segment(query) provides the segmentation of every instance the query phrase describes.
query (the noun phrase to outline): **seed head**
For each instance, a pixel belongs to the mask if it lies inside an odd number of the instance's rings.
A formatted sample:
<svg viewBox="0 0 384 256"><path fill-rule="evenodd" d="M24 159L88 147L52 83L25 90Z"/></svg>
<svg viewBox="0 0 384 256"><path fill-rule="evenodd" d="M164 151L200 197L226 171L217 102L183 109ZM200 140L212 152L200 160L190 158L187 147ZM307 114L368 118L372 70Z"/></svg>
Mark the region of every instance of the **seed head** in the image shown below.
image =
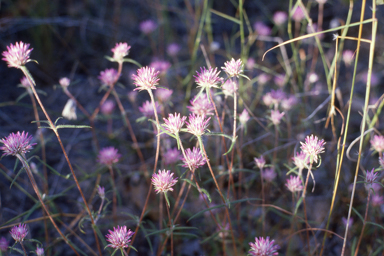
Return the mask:
<svg viewBox="0 0 384 256"><path fill-rule="evenodd" d="M32 136L28 136L28 133L25 133L24 131L20 134L19 130L16 134L12 132L9 136L4 138L0 140L3 144L3 145L0 149L4 151L3 155L11 155L15 156L19 154L24 154L30 151L32 148L36 143L34 143L30 144L30 142L33 138Z"/></svg>
<svg viewBox="0 0 384 256"><path fill-rule="evenodd" d="M206 119L205 120L205 116L201 116L194 114L190 114L189 117L189 123L187 120L187 128L188 132L198 137L204 134L209 124L210 117Z"/></svg>
<svg viewBox="0 0 384 256"><path fill-rule="evenodd" d="M189 148L185 150L186 159L185 157L181 158L184 163L183 167L194 169L197 169L202 166L206 163L206 161L200 149L193 147L192 151L190 148Z"/></svg>
<svg viewBox="0 0 384 256"><path fill-rule="evenodd" d="M184 124L187 117L183 116L184 117L180 117L180 113L175 113L174 115L170 113L168 119L164 118L163 119L165 123L164 125L163 125L166 130L173 134L177 135Z"/></svg>
<svg viewBox="0 0 384 256"><path fill-rule="evenodd" d="M158 85L158 81L160 80L158 76L160 72L155 70L156 69L152 68L146 66L137 70L137 75L135 74L132 75L132 79L135 81L133 83L138 87L133 90L139 90L139 91L143 90L147 90L156 89L156 85Z"/></svg>
<svg viewBox="0 0 384 256"><path fill-rule="evenodd" d="M23 66L28 62L31 61L30 58L30 54L33 49L28 49L30 45L30 44L23 43L21 40L20 42L16 42L15 45L11 44L10 46L7 46L7 51L3 51L2 56L3 54L3 60L7 62L9 68L10 67L20 68Z"/></svg>
<svg viewBox="0 0 384 256"><path fill-rule="evenodd" d="M249 244L251 247L249 251L250 254L254 256L271 256L278 255L277 249L278 250L280 247L278 245L274 245L274 240L270 241L269 237L266 238L260 237L259 238L255 237L255 243L249 243Z"/></svg>
<svg viewBox="0 0 384 256"><path fill-rule="evenodd" d="M106 235L107 240L110 244L107 245L107 247L111 247L115 249L121 249L129 247L130 239L134 233L129 228L127 232L127 228L126 226L122 226L122 227L117 226L117 228L113 227L113 231L109 230L107 231L110 233Z"/></svg>
<svg viewBox="0 0 384 256"><path fill-rule="evenodd" d="M99 163L104 165L111 166L119 161L119 159L121 156L118 152L118 150L113 147L106 147L102 149L101 149L98 156L98 161Z"/></svg>
<svg viewBox="0 0 384 256"><path fill-rule="evenodd" d="M312 165L313 162L317 163L318 161L318 156L319 154L324 152L324 147L323 147L325 143L324 140L319 140L317 136L311 135L312 136L307 136L305 140L305 143L301 142L301 149L306 155L309 159L309 161Z"/></svg>
<svg viewBox="0 0 384 256"><path fill-rule="evenodd" d="M26 224L19 224L18 226L14 226L11 230L10 233L13 239L17 242L23 242L23 241L27 235L28 234L28 230L27 229Z"/></svg>
<svg viewBox="0 0 384 256"><path fill-rule="evenodd" d="M293 193L297 191L301 191L303 189L302 182L299 176L294 176L290 175L290 178L286 180L286 182L285 186Z"/></svg>
<svg viewBox="0 0 384 256"><path fill-rule="evenodd" d="M202 68L200 68L200 74L197 70L196 73L198 74L193 77L195 77L195 81L198 85L198 87L209 88L218 88L217 84L220 82L220 79L218 75L220 74L220 71L217 71L217 68L213 69L214 68L210 67L207 69L204 67Z"/></svg>
<svg viewBox="0 0 384 256"><path fill-rule="evenodd" d="M104 85L113 86L116 81L117 81L118 77L117 78L118 73L117 70L113 69L107 69L103 71L101 71L99 77L98 77Z"/></svg>
<svg viewBox="0 0 384 256"><path fill-rule="evenodd" d="M159 170L157 174L155 172L152 176L151 180L153 185L154 185L156 193L160 193L161 192L165 193L169 191L173 191L172 185L173 186L177 183L177 179L178 178L174 179L173 178L174 173L171 173L170 170L162 170L164 171Z"/></svg>
<svg viewBox="0 0 384 256"><path fill-rule="evenodd" d="M114 59L118 62L122 62L124 57L127 56L131 47L126 43L119 42L121 43L116 43L115 47L112 49L111 50L113 53L113 59Z"/></svg>
<svg viewBox="0 0 384 256"><path fill-rule="evenodd" d="M221 68L230 76L228 77L239 77L239 76L243 71L243 64L241 60L241 59L236 60L236 62L232 57L231 61L228 61L224 63L224 67Z"/></svg>

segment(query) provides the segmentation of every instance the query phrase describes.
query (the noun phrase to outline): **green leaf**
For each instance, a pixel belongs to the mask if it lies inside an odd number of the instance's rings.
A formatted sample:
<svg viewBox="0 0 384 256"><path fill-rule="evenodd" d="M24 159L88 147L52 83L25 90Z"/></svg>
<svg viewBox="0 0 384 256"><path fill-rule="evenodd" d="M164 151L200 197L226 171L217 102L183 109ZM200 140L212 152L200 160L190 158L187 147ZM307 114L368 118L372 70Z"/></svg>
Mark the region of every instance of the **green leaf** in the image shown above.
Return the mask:
<svg viewBox="0 0 384 256"><path fill-rule="evenodd" d="M55 174L58 176L59 176L65 179L69 179L69 176L70 178L72 174L65 175L65 176L56 171L55 169L43 161L38 157L34 157L43 164L50 170Z"/></svg>
<svg viewBox="0 0 384 256"><path fill-rule="evenodd" d="M143 66L138 62L132 59L128 58L124 58L123 61L124 62L132 63L133 64L139 67L140 68Z"/></svg>
<svg viewBox="0 0 384 256"><path fill-rule="evenodd" d="M296 202L295 210L294 214L296 215L299 207L300 207L301 204L303 200L303 197L300 197L297 203Z"/></svg>
<svg viewBox="0 0 384 256"><path fill-rule="evenodd" d="M191 233L179 232L173 232L173 235L176 236L190 237L199 238L199 236L195 234Z"/></svg>
<svg viewBox="0 0 384 256"><path fill-rule="evenodd" d="M85 125L59 125L55 127L57 128L55 129L68 128L92 128L92 127Z"/></svg>
<svg viewBox="0 0 384 256"><path fill-rule="evenodd" d="M187 179L181 179L181 180L186 182L196 188L196 186L191 180Z"/></svg>
<svg viewBox="0 0 384 256"><path fill-rule="evenodd" d="M213 9L210 9L210 12L215 14L221 17L229 20L235 23L240 25L241 24L240 20L228 15L221 12L217 11Z"/></svg>
<svg viewBox="0 0 384 256"><path fill-rule="evenodd" d="M93 226L92 224L93 229L95 230L100 240L101 240L104 247L107 246L107 243L104 236L99 229L95 223Z"/></svg>
<svg viewBox="0 0 384 256"><path fill-rule="evenodd" d="M212 202L210 195L207 190L206 190L202 188L200 188L200 192L204 193L207 197L210 203Z"/></svg>
<svg viewBox="0 0 384 256"><path fill-rule="evenodd" d="M373 222L367 221L366 224L370 224L378 227L384 230L384 227L378 224Z"/></svg>
<svg viewBox="0 0 384 256"><path fill-rule="evenodd" d="M364 218L363 218L361 214L360 216L360 213L353 207L352 206L352 210L356 213L363 223L364 223Z"/></svg>

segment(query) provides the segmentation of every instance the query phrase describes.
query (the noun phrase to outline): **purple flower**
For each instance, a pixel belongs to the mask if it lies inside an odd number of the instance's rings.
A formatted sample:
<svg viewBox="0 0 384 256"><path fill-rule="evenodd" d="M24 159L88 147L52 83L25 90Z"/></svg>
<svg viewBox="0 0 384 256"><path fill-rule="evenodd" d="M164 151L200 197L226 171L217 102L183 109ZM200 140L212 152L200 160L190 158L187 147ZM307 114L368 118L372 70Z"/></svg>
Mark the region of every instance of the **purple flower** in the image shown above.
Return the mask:
<svg viewBox="0 0 384 256"><path fill-rule="evenodd" d="M164 160L163 160L165 165L169 165L174 164L180 159L180 153L178 149L177 148L173 148L166 151L164 155Z"/></svg>
<svg viewBox="0 0 384 256"><path fill-rule="evenodd" d="M189 117L189 122L185 122L187 123L187 131L192 134L198 137L199 137L204 134L209 124L210 117L206 119L205 120L205 116L201 116L194 114L190 114Z"/></svg>
<svg viewBox="0 0 384 256"><path fill-rule="evenodd" d="M29 89L31 85L27 77L24 76L20 81L22 86L27 89Z"/></svg>
<svg viewBox="0 0 384 256"><path fill-rule="evenodd" d="M115 47L110 50L114 53L113 55L113 59L120 63L121 62L122 62L124 57L127 56L131 47L126 43L125 43L119 42L121 43L116 43Z"/></svg>
<svg viewBox="0 0 384 256"><path fill-rule="evenodd" d="M293 193L297 191L301 191L303 189L302 182L299 176L294 176L290 175L290 178L286 180L286 182L285 186Z"/></svg>
<svg viewBox="0 0 384 256"><path fill-rule="evenodd" d="M251 247L249 251L250 254L254 256L271 256L278 255L277 249L278 250L280 247L278 245L274 245L274 240L270 241L270 239L268 236L267 238L259 237L260 238L255 237L255 243L249 243L249 244Z"/></svg>
<svg viewBox="0 0 384 256"><path fill-rule="evenodd" d="M225 82L221 87L225 96L233 96L236 91L238 90L238 86L236 82L228 79Z"/></svg>
<svg viewBox="0 0 384 256"><path fill-rule="evenodd" d="M101 106L100 111L105 115L111 115L116 105L113 100L106 100Z"/></svg>
<svg viewBox="0 0 384 256"><path fill-rule="evenodd" d="M193 147L192 151L190 148L189 148L185 150L185 159L183 156L182 160L184 163L183 167L189 168L193 169L191 170L197 169L202 166L206 163L206 161L200 149Z"/></svg>
<svg viewBox="0 0 384 256"><path fill-rule="evenodd" d="M271 120L274 125L279 125L281 120L285 113L284 112L280 113L279 110L271 110Z"/></svg>
<svg viewBox="0 0 384 256"><path fill-rule="evenodd" d="M105 188L100 186L99 185L97 190L99 191L97 191L101 199L104 199L105 197Z"/></svg>
<svg viewBox="0 0 384 256"><path fill-rule="evenodd" d="M118 150L113 147L106 147L102 149L101 149L98 156L98 161L101 165L102 164L109 166L112 166L113 164L118 162L121 156L118 152Z"/></svg>
<svg viewBox="0 0 384 256"><path fill-rule="evenodd" d="M158 85L159 77L158 79L159 72L152 68L146 66L137 70L137 75L133 74L132 79L134 80L134 84L138 87L133 90L139 90L139 91L143 90L147 90L156 89L156 85Z"/></svg>
<svg viewBox="0 0 384 256"><path fill-rule="evenodd" d="M233 57L231 60L232 61L228 61L224 63L224 67L221 68L230 76L228 77L239 77L239 76L243 71L243 64L241 60L242 59L239 59L235 61Z"/></svg>
<svg viewBox="0 0 384 256"><path fill-rule="evenodd" d="M139 106L139 110L145 117L150 118L151 118L155 116L154 112L153 105L150 101L146 100L140 108ZM158 102L155 102L156 109L156 113L160 112L160 106Z"/></svg>
<svg viewBox="0 0 384 256"><path fill-rule="evenodd" d="M257 34L263 36L269 36L271 33L272 32L270 27L269 27L262 22L260 21L257 22L256 21L253 27Z"/></svg>
<svg viewBox="0 0 384 256"><path fill-rule="evenodd" d="M168 89L164 89L160 88L156 90L155 93L156 98L161 102L165 102L169 101L171 96L173 92L173 90Z"/></svg>
<svg viewBox="0 0 384 256"><path fill-rule="evenodd" d="M256 165L259 169L263 169L263 168L266 163L266 162L263 156L258 157L260 158L256 158L255 156L254 160Z"/></svg>
<svg viewBox="0 0 384 256"><path fill-rule="evenodd" d="M244 127L249 120L250 118L248 111L245 108L239 116L239 120L242 127Z"/></svg>
<svg viewBox="0 0 384 256"><path fill-rule="evenodd" d="M8 67L12 67L19 68L23 66L28 62L31 61L30 58L30 54L33 49L28 49L30 45L30 44L23 43L21 40L20 42L16 42L15 45L11 44L10 46L7 46L7 51L3 51L2 56L3 54L3 60L7 62L8 66Z"/></svg>
<svg viewBox="0 0 384 256"><path fill-rule="evenodd" d="M347 218L343 217L342 216L342 221L345 227L346 225L347 227L348 222L347 224ZM349 226L352 226L354 221L353 220L352 216L349 220Z"/></svg>
<svg viewBox="0 0 384 256"><path fill-rule="evenodd" d="M380 206L384 204L384 197L377 194L373 194L375 195L372 195L371 202L372 206L376 207Z"/></svg>
<svg viewBox="0 0 384 256"><path fill-rule="evenodd" d="M280 88L282 88L285 84L285 77L282 75L278 75L274 77L274 83Z"/></svg>
<svg viewBox="0 0 384 256"><path fill-rule="evenodd" d="M1 237L0 242L0 251L2 252L6 252L8 249L9 242L5 237Z"/></svg>
<svg viewBox="0 0 384 256"><path fill-rule="evenodd" d="M106 235L107 240L110 244L106 247L111 247L115 249L121 249L129 247L130 240L131 236L135 233L130 230L130 228L127 232L127 228L126 226L122 226L122 227L117 226L117 228L113 227L113 231L109 230L108 229L109 234Z"/></svg>
<svg viewBox="0 0 384 256"><path fill-rule="evenodd" d="M374 135L373 139L371 139L371 145L374 150L380 153L382 153L384 150L384 136L380 135Z"/></svg>
<svg viewBox="0 0 384 256"><path fill-rule="evenodd" d="M277 105L286 97L284 92L282 90L278 89L279 90L271 90L272 103L275 105Z"/></svg>
<svg viewBox="0 0 384 256"><path fill-rule="evenodd" d="M205 94L203 94L199 97L195 96L193 100L190 101L191 105L186 107L190 110L189 111L197 115L204 116L202 115L208 116L206 115L211 115L214 110L214 108L213 103L209 101L208 96Z"/></svg>
<svg viewBox="0 0 384 256"><path fill-rule="evenodd" d="M156 193L160 193L161 192L165 193L169 191L173 191L172 185L173 186L177 183L177 179L178 178L174 179L173 178L174 173L171 173L170 170L162 170L164 171L159 170L157 174L155 172L152 176L151 180L153 185L154 185Z"/></svg>
<svg viewBox="0 0 384 256"><path fill-rule="evenodd" d="M23 241L27 235L28 234L28 230L27 229L26 224L19 224L18 226L14 226L11 230L10 233L13 239L17 242L23 242Z"/></svg>
<svg viewBox="0 0 384 256"><path fill-rule="evenodd" d="M140 23L140 30L145 34L149 34L153 32L157 27L157 25L154 21L150 20L147 20Z"/></svg>
<svg viewBox="0 0 384 256"><path fill-rule="evenodd" d="M163 126L164 126L166 130L173 134L177 135L184 124L186 119L186 116L180 117L180 113L175 113L174 115L170 113L168 119L164 118L163 119L165 123Z"/></svg>
<svg viewBox="0 0 384 256"><path fill-rule="evenodd" d="M297 6L297 7L293 13L292 15L292 19L297 22L299 22L303 19L304 19L305 16L303 11L301 7L299 6Z"/></svg>
<svg viewBox="0 0 384 256"><path fill-rule="evenodd" d="M44 256L44 249L40 247L37 247L36 251L35 251L37 256Z"/></svg>
<svg viewBox="0 0 384 256"><path fill-rule="evenodd" d="M298 152L295 154L297 155L292 158L296 167L299 169L300 173L301 173L302 170L308 166L309 162L309 157L307 157L307 154L301 151L300 153Z"/></svg>
<svg viewBox="0 0 384 256"><path fill-rule="evenodd" d="M197 75L193 77L195 77L195 81L198 85L198 87L209 88L213 88L211 87L218 88L217 84L220 82L220 79L218 75L219 75L220 71L217 71L217 68L213 69L210 66L208 70L204 67L199 69L202 71L200 73L197 71L196 70Z"/></svg>
<svg viewBox="0 0 384 256"><path fill-rule="evenodd" d="M365 186L367 190L372 188L372 186L377 178L379 173L377 171L375 174L375 170L374 168L370 171L366 170Z"/></svg>
<svg viewBox="0 0 384 256"><path fill-rule="evenodd" d="M180 50L181 48L178 44L174 43L170 43L172 44L168 45L167 50L168 55L172 56L176 56Z"/></svg>
<svg viewBox="0 0 384 256"><path fill-rule="evenodd" d="M167 61L161 60L155 60L150 63L150 67L156 69L154 70L158 70L160 73L164 73L171 67L171 63Z"/></svg>
<svg viewBox="0 0 384 256"><path fill-rule="evenodd" d="M263 73L259 75L257 80L259 85L265 85L271 78L271 76L267 74Z"/></svg>
<svg viewBox="0 0 384 256"><path fill-rule="evenodd" d="M273 18L274 23L278 26L279 26L283 25L286 21L288 17L287 13L282 11L278 11L274 13Z"/></svg>
<svg viewBox="0 0 384 256"><path fill-rule="evenodd" d="M265 168L267 169L262 170L263 177L267 182L271 182L275 179L277 175L274 169L275 168Z"/></svg>
<svg viewBox="0 0 384 256"><path fill-rule="evenodd" d="M60 79L59 82L60 86L64 89L66 89L70 84L70 79L66 77L64 77Z"/></svg>
<svg viewBox="0 0 384 256"><path fill-rule="evenodd" d="M288 111L289 110L295 105L296 105L298 101L296 97L293 95L290 96L285 98L281 101L281 106L284 110Z"/></svg>
<svg viewBox="0 0 384 256"><path fill-rule="evenodd" d="M119 78L117 77L118 73L117 70L113 69L107 69L103 71L101 71L99 77L98 77L104 85L113 86L117 80Z"/></svg>
<svg viewBox="0 0 384 256"><path fill-rule="evenodd" d="M256 63L254 58L248 58L246 64L245 64L247 69L250 70L252 70L255 64Z"/></svg>
<svg viewBox="0 0 384 256"><path fill-rule="evenodd" d="M28 136L28 133L25 133L24 131L20 134L19 130L16 134L12 132L9 136L2 139L0 141L4 144L0 149L4 151L3 155L11 155L15 156L19 154L24 154L28 152L33 148L31 147L37 143L30 144L30 142L33 138L32 136Z"/></svg>
<svg viewBox="0 0 384 256"><path fill-rule="evenodd" d="M324 152L324 147L323 147L325 143L324 140L319 140L317 136L315 136L312 134L311 136L307 136L305 140L305 143L301 142L301 149L306 155L309 159L309 161L312 165L313 162L317 163L318 161L318 156L319 154Z"/></svg>

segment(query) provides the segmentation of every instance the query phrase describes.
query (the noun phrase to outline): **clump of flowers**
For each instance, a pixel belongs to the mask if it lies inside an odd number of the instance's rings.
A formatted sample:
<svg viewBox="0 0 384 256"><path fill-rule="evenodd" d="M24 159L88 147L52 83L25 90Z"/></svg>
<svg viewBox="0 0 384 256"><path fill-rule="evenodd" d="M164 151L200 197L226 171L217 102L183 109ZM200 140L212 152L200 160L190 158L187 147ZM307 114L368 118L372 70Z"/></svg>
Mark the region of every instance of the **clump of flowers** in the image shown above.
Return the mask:
<svg viewBox="0 0 384 256"><path fill-rule="evenodd" d="M221 79L220 78L218 75L220 74L220 71L217 71L217 68L213 69L214 68L210 67L207 69L204 67L202 68L200 68L200 73L197 71L196 70L197 75L193 77L195 77L195 81L198 85L198 87L201 87L206 89L213 88L218 88L217 84L219 83Z"/></svg>
<svg viewBox="0 0 384 256"><path fill-rule="evenodd" d="M251 247L249 251L250 254L254 256L271 256L278 255L277 249L278 250L280 247L278 245L274 245L274 240L270 241L270 239L268 236L267 238L259 237L260 238L255 237L255 241L254 243L250 242L249 244Z"/></svg>
<svg viewBox="0 0 384 256"><path fill-rule="evenodd" d="M190 114L189 117L189 121L185 122L187 123L187 131L197 137L199 137L203 135L208 127L210 118L205 119L205 116L201 116L194 114Z"/></svg>
<svg viewBox="0 0 384 256"><path fill-rule="evenodd" d="M22 132L21 134L19 131L15 134L16 133L11 133L9 136L2 139L0 141L3 145L0 149L4 151L3 155L11 155L15 156L18 155L22 155L28 152L33 148L31 147L37 143L30 143L33 138L32 136L28 136L28 133Z"/></svg>
<svg viewBox="0 0 384 256"><path fill-rule="evenodd" d="M153 185L154 185L156 193L161 193L159 192L165 193L169 191L173 191L173 188L172 188L177 182L177 178L173 179L173 177L174 173L171 173L170 170L162 170L164 171L159 170L158 173L154 173L152 176L151 180Z"/></svg>
<svg viewBox="0 0 384 256"><path fill-rule="evenodd" d="M152 68L146 66L137 70L137 75L135 74L132 75L132 79L135 81L133 83L138 87L133 90L140 90L138 91L145 90L149 90L156 89L156 85L158 85L159 77L158 79L159 72Z"/></svg>
<svg viewBox="0 0 384 256"><path fill-rule="evenodd" d="M170 113L168 119L164 118L163 119L165 123L164 126L165 129L171 133L177 135L184 124L186 119L186 116L180 117L180 113L175 113L174 115Z"/></svg>
<svg viewBox="0 0 384 256"><path fill-rule="evenodd" d="M185 150L185 157L181 158L184 163L183 167L190 168L193 170L198 168L202 166L206 163L206 160L203 155L199 148L193 147L192 151L190 148L189 148Z"/></svg>
<svg viewBox="0 0 384 256"><path fill-rule="evenodd" d="M317 163L318 162L319 154L324 152L324 147L325 141L323 140L319 140L317 136L315 136L312 134L311 136L307 136L305 140L305 143L301 142L301 149L306 155L309 159L309 163L312 164L313 162Z"/></svg>
<svg viewBox="0 0 384 256"><path fill-rule="evenodd" d="M371 145L373 150L375 150L377 152L382 153L384 150L384 136L380 135L374 135L373 139L370 140Z"/></svg>
<svg viewBox="0 0 384 256"><path fill-rule="evenodd" d="M23 241L27 235L28 234L28 230L26 224L19 224L18 226L14 226L11 230L10 233L13 239L17 242L23 242Z"/></svg>
<svg viewBox="0 0 384 256"><path fill-rule="evenodd" d="M197 98L197 96L192 100L190 101L191 105L186 107L190 110L189 111L197 115L203 116L204 115L211 115L214 109L212 102L210 102L207 95L205 94L204 94Z"/></svg>
<svg viewBox="0 0 384 256"><path fill-rule="evenodd" d="M16 42L15 45L11 44L10 46L7 46L7 51L2 52L3 58L3 60L7 62L9 68L10 67L20 68L23 66L27 63L33 60L30 59L30 54L33 49L29 49L30 44L27 44L21 41L20 42Z"/></svg>
<svg viewBox="0 0 384 256"><path fill-rule="evenodd" d="M110 68L112 69L107 69L103 71L101 71L99 77L98 77L102 83L102 84L110 86L113 86L117 80L118 73L116 69Z"/></svg>
<svg viewBox="0 0 384 256"><path fill-rule="evenodd" d="M121 43L116 43L115 47L112 49L111 50L113 53L113 59L117 62L121 63L123 62L123 58L129 54L129 49L130 51L131 46L130 46L126 43L125 43L119 42Z"/></svg>
<svg viewBox="0 0 384 256"><path fill-rule="evenodd" d="M119 154L117 149L113 147L106 147L102 149L101 149L98 156L98 161L101 165L102 164L109 166L112 166L113 164L118 162L121 155Z"/></svg>
<svg viewBox="0 0 384 256"><path fill-rule="evenodd" d="M130 239L134 233L129 228L128 231L126 226L122 226L122 227L117 226L117 228L113 227L113 231L109 230L108 229L109 234L106 235L107 240L110 244L107 245L107 247L111 247L115 249L119 249L128 248L131 240Z"/></svg>
<svg viewBox="0 0 384 256"><path fill-rule="evenodd" d="M239 76L243 71L243 64L241 60L241 59L236 60L236 62L232 57L231 61L228 61L224 63L224 67L221 68L230 76L228 77L239 77Z"/></svg>
<svg viewBox="0 0 384 256"><path fill-rule="evenodd" d="M303 190L302 182L299 176L294 176L290 175L290 178L286 180L286 184L285 185L288 189L289 190L293 193L297 191L299 191Z"/></svg>

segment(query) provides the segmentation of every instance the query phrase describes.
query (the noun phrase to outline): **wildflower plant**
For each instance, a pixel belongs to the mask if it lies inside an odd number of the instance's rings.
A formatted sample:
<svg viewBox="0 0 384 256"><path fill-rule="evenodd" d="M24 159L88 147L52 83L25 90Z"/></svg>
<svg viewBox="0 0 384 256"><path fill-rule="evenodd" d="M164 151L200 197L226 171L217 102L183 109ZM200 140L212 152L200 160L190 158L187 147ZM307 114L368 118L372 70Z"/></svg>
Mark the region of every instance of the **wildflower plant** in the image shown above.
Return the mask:
<svg viewBox="0 0 384 256"><path fill-rule="evenodd" d="M117 228L113 227L113 231L109 229L109 234L106 235L107 241L109 244L105 247L110 247L114 249L115 249L115 253L118 249L119 250L121 251L121 255L128 255L125 249L129 247L133 248L135 248L130 245L132 235L135 233L130 230L129 228L128 231L126 226L117 226Z"/></svg>
<svg viewBox="0 0 384 256"><path fill-rule="evenodd" d="M249 255L254 256L271 256L278 255L277 251L280 247L279 246L274 244L274 240L270 240L269 236L265 238L263 237L255 237L255 241L254 243L250 242L249 244L250 246Z"/></svg>
<svg viewBox="0 0 384 256"><path fill-rule="evenodd" d="M162 170L164 171L159 170L158 173L153 174L151 179L152 183L155 188L156 193L164 193L168 206L170 206L169 200L168 200L167 196L167 192L169 191L173 191L173 187L177 182L177 178L173 178L174 173L171 173L170 170Z"/></svg>

